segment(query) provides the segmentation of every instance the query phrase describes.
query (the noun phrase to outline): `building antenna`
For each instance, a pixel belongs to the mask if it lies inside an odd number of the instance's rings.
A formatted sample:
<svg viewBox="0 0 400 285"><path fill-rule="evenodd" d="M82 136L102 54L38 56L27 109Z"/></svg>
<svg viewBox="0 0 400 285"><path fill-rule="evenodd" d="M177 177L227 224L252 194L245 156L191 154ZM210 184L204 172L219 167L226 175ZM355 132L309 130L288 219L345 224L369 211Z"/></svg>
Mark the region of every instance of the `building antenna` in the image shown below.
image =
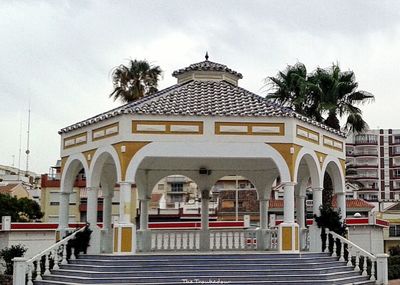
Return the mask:
<svg viewBox="0 0 400 285"><path fill-rule="evenodd" d="M18 182L20 179L21 163L21 156L22 140L22 120L21 111L20 114L20 121L19 138L19 144L18 161L18 172L17 170L18 176Z"/></svg>
<svg viewBox="0 0 400 285"><path fill-rule="evenodd" d="M27 148L25 152L26 154L26 173L24 174L28 175L29 167L29 156L30 152L29 148L30 132L30 115L31 111L30 98L29 100L28 116L28 120L27 137Z"/></svg>

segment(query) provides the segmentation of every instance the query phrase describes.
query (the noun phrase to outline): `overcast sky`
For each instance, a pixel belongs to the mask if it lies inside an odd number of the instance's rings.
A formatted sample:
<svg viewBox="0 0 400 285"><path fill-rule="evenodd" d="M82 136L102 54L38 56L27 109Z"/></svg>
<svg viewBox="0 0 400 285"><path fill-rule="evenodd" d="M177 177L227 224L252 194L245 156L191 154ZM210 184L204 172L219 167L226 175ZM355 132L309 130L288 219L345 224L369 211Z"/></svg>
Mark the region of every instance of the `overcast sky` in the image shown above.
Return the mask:
<svg viewBox="0 0 400 285"><path fill-rule="evenodd" d="M244 78L239 82L240 86L264 96L263 79L298 61L305 63L310 72L318 66L327 67L333 62L338 62L343 70L354 70L360 90L366 90L376 95L376 101L372 105L363 107L364 115L371 128L400 128L400 101L397 88L400 77L400 1L319 1L247 1L165 1L31 1L0 1L0 164L13 165L18 166L19 136L22 123L22 150L26 149L27 119L29 100L31 104L30 170L44 174L59 157L60 141L58 129L120 105L108 97L112 89L110 74L112 68L131 59L146 59L164 69L164 76L159 87L164 88L175 83L175 79L170 75L173 71L204 59L205 50L209 52L210 60L225 64L243 74ZM21 168L25 169L25 155L21 155Z"/></svg>

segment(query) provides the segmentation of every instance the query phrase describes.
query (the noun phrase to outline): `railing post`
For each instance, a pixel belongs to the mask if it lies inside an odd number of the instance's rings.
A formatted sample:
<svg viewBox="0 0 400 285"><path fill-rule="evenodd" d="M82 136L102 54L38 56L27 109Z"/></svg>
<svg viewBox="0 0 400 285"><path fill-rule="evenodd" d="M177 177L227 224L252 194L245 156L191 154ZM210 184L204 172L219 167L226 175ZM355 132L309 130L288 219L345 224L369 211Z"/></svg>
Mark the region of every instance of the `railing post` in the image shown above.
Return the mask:
<svg viewBox="0 0 400 285"><path fill-rule="evenodd" d="M13 270L13 285L25 285L27 268L27 262L26 264L27 259L22 257L15 257L13 260L14 265Z"/></svg>
<svg viewBox="0 0 400 285"><path fill-rule="evenodd" d="M377 259L377 279L376 283L379 284L387 285L388 283L388 263L387 258L388 260L388 255L386 254L378 254L376 255Z"/></svg>

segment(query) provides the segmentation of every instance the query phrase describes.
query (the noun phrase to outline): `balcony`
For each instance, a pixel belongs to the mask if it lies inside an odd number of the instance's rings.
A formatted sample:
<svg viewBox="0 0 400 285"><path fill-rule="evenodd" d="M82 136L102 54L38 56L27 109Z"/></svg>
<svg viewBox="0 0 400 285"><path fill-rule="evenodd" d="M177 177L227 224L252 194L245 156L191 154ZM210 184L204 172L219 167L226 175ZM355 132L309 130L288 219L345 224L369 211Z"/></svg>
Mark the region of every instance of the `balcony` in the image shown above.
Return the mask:
<svg viewBox="0 0 400 285"><path fill-rule="evenodd" d="M373 157L378 156L378 151L374 149L375 150L359 150L354 152L353 156L357 157L366 156Z"/></svg>
<svg viewBox="0 0 400 285"><path fill-rule="evenodd" d="M183 176L178 176L179 175L175 176L169 176L165 178L166 182L169 183L188 183L190 181L187 177Z"/></svg>
<svg viewBox="0 0 400 285"><path fill-rule="evenodd" d="M360 145L376 145L378 144L377 137L376 135L357 135L355 138L355 144Z"/></svg>

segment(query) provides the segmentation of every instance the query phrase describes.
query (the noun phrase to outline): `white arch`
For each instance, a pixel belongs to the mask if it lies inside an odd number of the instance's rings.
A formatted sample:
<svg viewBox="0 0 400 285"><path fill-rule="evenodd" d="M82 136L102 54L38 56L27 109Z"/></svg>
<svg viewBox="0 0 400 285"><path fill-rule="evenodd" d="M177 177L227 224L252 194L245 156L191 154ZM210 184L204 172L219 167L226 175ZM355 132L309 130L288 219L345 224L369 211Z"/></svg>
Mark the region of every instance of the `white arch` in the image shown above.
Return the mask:
<svg viewBox="0 0 400 285"><path fill-rule="evenodd" d="M321 182L321 175L320 164L317 156L315 152L304 147L299 151L299 152L296 159L294 170L294 182L298 181L298 176L300 164L303 158L304 158L307 164L311 179L312 187L314 188L321 187L322 183Z"/></svg>
<svg viewBox="0 0 400 285"><path fill-rule="evenodd" d="M77 153L69 156L63 168L63 171L61 176L61 180L60 184L62 192L66 192L71 191L75 180L78 173L82 165L83 167L85 172L87 185L90 185L90 172L88 164L83 154L81 153Z"/></svg>
<svg viewBox="0 0 400 285"><path fill-rule="evenodd" d="M133 183L135 182L135 176L140 164L145 157L185 157L189 158L193 157L210 158L264 158L269 158L273 160L278 170L283 181L290 181L290 175L288 167L282 156L273 148L267 144L263 143L253 143L246 148L243 143L236 143L194 142L153 142L142 148L131 160L127 169L126 177L126 181Z"/></svg>
<svg viewBox="0 0 400 285"><path fill-rule="evenodd" d="M334 193L345 192L345 175L342 168L341 164L338 158L330 156L327 156L322 166L321 176L321 180L323 183L324 179L324 175L330 165L331 165L330 169L332 173L330 173L334 188Z"/></svg>
<svg viewBox="0 0 400 285"><path fill-rule="evenodd" d="M104 158L106 154L110 155L115 165L117 177L117 181L121 181L122 179L122 174L120 162L118 155L115 149L110 145L102 147L101 147L96 150L91 161L91 177L90 182L95 183L99 182L100 177L101 173L104 163Z"/></svg>

